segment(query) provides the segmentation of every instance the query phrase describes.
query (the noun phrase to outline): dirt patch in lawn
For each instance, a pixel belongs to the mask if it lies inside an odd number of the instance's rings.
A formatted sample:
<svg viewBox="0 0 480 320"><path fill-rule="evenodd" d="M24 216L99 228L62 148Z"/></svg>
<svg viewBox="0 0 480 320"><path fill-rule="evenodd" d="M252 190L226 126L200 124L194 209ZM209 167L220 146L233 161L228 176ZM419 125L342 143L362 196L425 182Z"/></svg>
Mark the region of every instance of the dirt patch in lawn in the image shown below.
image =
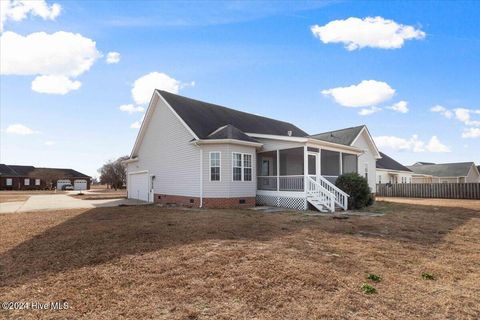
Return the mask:
<svg viewBox="0 0 480 320"><path fill-rule="evenodd" d="M377 200L379 201L383 201L408 204L423 205L441 207L459 207L476 210L480 211L480 200L455 199L445 199L423 198L414 198L392 197L378 197Z"/></svg>
<svg viewBox="0 0 480 320"><path fill-rule="evenodd" d="M0 203L13 202L22 202L28 200L29 196L30 195L25 195L11 194L13 195L7 194L0 194Z"/></svg>
<svg viewBox="0 0 480 320"><path fill-rule="evenodd" d="M347 219L311 216L295 213L263 213L250 210L183 210L146 206L13 214L0 216L0 301L47 301L67 300L70 309L56 312L36 311L0 311L0 317L115 319L127 318L144 319L303 319L320 318L353 319L477 319L480 315L480 213L469 209L396 204L380 201L372 210L384 212L382 217L353 216ZM364 294L360 288L365 283L375 286L377 294ZM379 283L366 279L370 272L382 277ZM425 280L421 275L425 272L434 276L434 280Z"/></svg>

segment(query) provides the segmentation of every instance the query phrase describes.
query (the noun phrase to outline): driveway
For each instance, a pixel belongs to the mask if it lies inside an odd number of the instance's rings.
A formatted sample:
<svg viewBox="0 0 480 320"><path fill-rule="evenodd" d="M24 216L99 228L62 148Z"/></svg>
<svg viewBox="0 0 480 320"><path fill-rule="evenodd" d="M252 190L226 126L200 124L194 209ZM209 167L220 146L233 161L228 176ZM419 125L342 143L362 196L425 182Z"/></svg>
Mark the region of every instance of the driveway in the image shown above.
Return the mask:
<svg viewBox="0 0 480 320"><path fill-rule="evenodd" d="M0 203L0 213L13 213L18 212L41 211L47 210L68 209L86 208L107 207L112 207L124 204L127 205L143 205L148 203L141 201L130 199L116 199L94 200L83 200L74 198L66 195L56 194L50 194L46 195L32 195L26 201L14 202Z"/></svg>

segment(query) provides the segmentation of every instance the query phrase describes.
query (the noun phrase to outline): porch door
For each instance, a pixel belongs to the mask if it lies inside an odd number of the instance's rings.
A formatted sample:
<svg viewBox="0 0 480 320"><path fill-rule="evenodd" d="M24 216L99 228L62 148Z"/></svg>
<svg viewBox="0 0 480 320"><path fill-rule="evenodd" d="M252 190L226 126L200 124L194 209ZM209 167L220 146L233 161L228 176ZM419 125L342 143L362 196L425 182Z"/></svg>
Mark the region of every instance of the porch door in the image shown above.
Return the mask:
<svg viewBox="0 0 480 320"><path fill-rule="evenodd" d="M310 153L309 151L308 156L308 175L313 177L315 180L318 175L319 173L319 167L318 154L316 153Z"/></svg>

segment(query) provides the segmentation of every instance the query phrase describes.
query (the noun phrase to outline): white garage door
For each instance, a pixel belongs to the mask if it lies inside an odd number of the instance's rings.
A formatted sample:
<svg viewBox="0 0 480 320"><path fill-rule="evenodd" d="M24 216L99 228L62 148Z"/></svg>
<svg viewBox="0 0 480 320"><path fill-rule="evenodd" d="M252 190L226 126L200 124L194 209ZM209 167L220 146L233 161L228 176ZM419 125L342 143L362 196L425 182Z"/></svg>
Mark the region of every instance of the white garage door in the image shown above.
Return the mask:
<svg viewBox="0 0 480 320"><path fill-rule="evenodd" d="M149 188L148 173L135 173L133 174L129 174L128 185L128 198L141 200L144 201L149 201Z"/></svg>
<svg viewBox="0 0 480 320"><path fill-rule="evenodd" d="M71 181L66 179L62 180L58 180L57 183L57 190L62 190L62 187L65 185L70 185L71 183Z"/></svg>
<svg viewBox="0 0 480 320"><path fill-rule="evenodd" d="M79 180L74 180L74 190L86 190L87 188L87 180L81 179Z"/></svg>

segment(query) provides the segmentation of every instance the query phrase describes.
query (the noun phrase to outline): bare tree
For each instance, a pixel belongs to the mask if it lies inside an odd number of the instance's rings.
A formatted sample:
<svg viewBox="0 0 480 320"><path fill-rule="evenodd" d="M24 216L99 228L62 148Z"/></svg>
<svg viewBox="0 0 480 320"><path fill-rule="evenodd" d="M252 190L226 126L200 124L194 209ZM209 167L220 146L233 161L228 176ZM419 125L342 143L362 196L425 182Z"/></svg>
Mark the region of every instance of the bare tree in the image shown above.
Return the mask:
<svg viewBox="0 0 480 320"><path fill-rule="evenodd" d="M100 182L116 190L123 187L126 183L126 166L121 162L129 158L128 156L124 156L114 160L115 161L110 160L101 167L98 171L100 174Z"/></svg>

